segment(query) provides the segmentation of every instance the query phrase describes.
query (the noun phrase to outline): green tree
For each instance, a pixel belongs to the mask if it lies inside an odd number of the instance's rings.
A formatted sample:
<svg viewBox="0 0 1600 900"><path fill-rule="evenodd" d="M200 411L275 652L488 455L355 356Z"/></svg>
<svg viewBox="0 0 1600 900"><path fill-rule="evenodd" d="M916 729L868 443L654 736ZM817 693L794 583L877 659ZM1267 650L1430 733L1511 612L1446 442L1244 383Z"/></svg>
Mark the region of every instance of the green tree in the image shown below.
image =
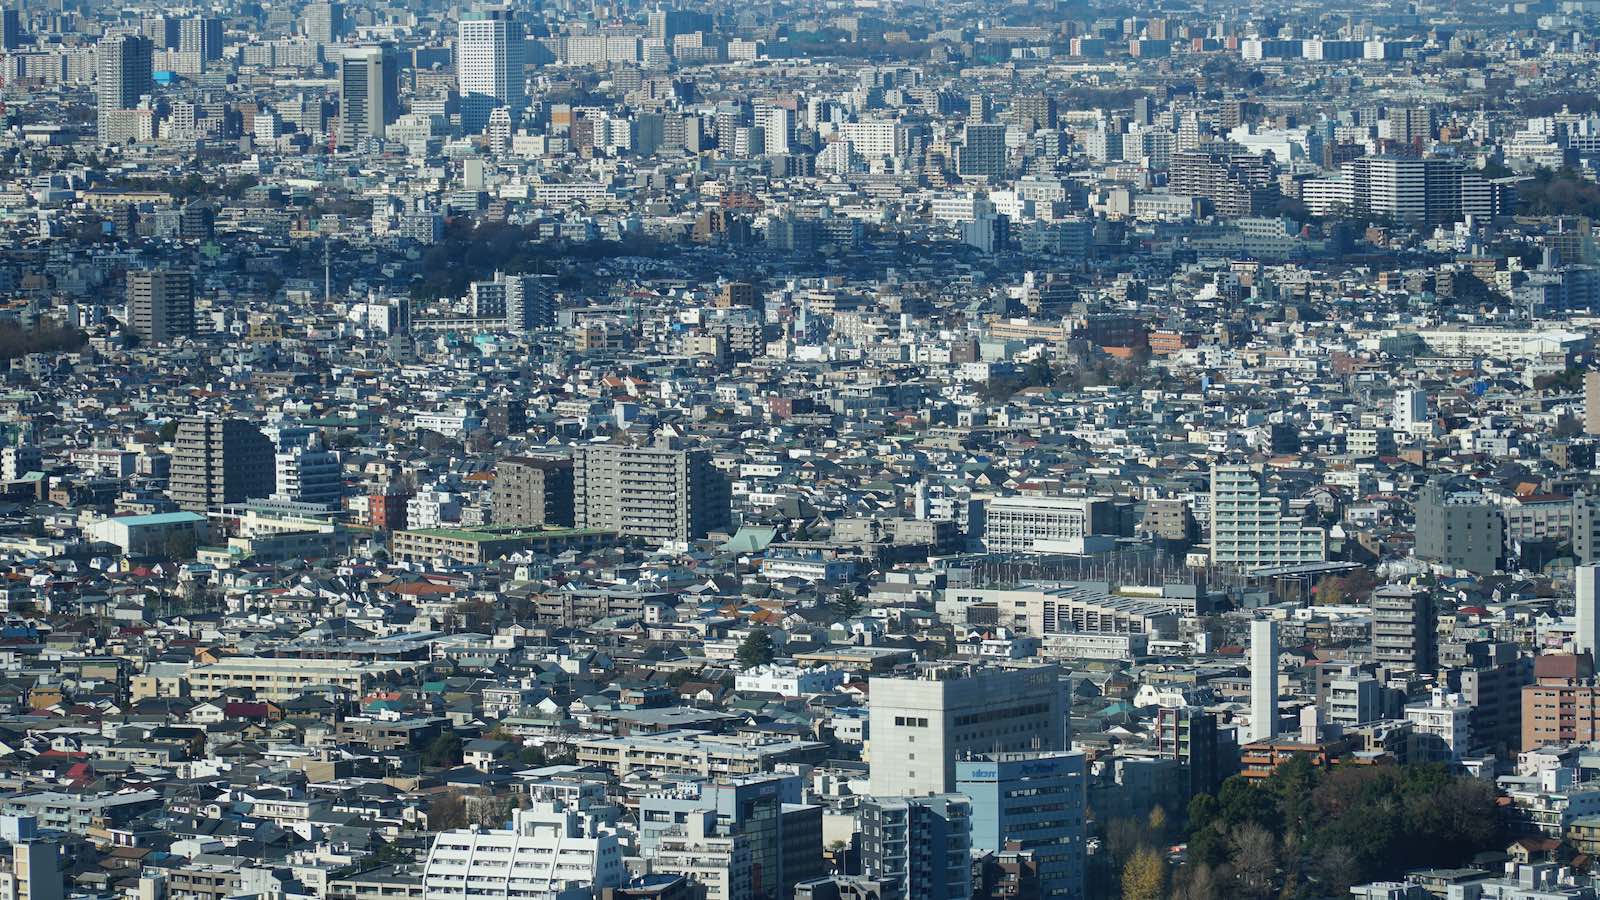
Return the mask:
<svg viewBox="0 0 1600 900"><path fill-rule="evenodd" d="M1238 775L1223 782L1218 798L1220 821L1229 828L1246 823L1258 824L1270 831L1277 831L1281 825L1281 818L1274 798L1267 790Z"/></svg>
<svg viewBox="0 0 1600 900"><path fill-rule="evenodd" d="M462 754L462 740L451 730L446 730L431 742L424 750L423 760L426 765L432 767L453 767L461 764Z"/></svg>
<svg viewBox="0 0 1600 900"><path fill-rule="evenodd" d="M1307 756L1295 755L1277 767L1267 781L1267 788L1275 797L1288 829L1297 833L1304 832L1311 807L1311 795L1315 782L1315 773Z"/></svg>
<svg viewBox="0 0 1600 900"><path fill-rule="evenodd" d="M834 622L843 622L856 616L860 613L862 605L853 588L845 587L830 597L825 605L829 615Z"/></svg>
<svg viewBox="0 0 1600 900"><path fill-rule="evenodd" d="M758 628L749 633L736 651L736 660L741 668L746 669L771 663L776 656L776 646L768 629Z"/></svg>

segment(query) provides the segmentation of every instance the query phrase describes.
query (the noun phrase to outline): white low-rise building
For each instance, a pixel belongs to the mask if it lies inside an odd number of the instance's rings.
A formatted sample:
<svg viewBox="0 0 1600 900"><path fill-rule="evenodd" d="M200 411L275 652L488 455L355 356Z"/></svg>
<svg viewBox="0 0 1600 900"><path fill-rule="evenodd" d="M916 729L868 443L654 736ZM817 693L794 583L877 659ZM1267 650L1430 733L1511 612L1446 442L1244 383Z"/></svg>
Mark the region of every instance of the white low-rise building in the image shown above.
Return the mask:
<svg viewBox="0 0 1600 900"><path fill-rule="evenodd" d="M1408 705L1405 710L1406 718L1412 723L1415 734L1432 736L1445 746L1451 759L1459 759L1471 749L1471 717L1474 709L1459 694L1451 693L1442 688L1433 688L1429 702Z"/></svg>
<svg viewBox="0 0 1600 900"><path fill-rule="evenodd" d="M425 900L588 900L602 889L620 886L625 881L622 847L616 833L589 813L570 808L561 800L536 800L531 808L514 811L510 830L459 829L443 832L436 837L425 864L423 877Z"/></svg>
<svg viewBox="0 0 1600 900"><path fill-rule="evenodd" d="M772 664L755 667L738 673L735 677L735 689L739 692L751 692L772 693L787 697L807 696L831 692L844 683L844 673L828 666L805 668Z"/></svg>

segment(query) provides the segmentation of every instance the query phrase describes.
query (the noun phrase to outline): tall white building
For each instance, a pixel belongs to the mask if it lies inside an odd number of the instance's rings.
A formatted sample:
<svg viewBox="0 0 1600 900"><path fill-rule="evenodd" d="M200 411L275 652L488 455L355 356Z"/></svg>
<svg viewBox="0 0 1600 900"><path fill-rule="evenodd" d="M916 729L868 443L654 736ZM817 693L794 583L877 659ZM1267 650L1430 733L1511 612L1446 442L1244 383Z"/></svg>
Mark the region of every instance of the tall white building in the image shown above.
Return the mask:
<svg viewBox="0 0 1600 900"><path fill-rule="evenodd" d="M1279 642L1276 622L1269 620L1256 620L1251 622L1250 639L1251 714L1250 741L1255 742L1273 739L1278 733L1278 672Z"/></svg>
<svg viewBox="0 0 1600 900"><path fill-rule="evenodd" d="M1394 402L1394 413L1392 425L1395 431L1413 436L1424 433L1432 427L1428 411L1428 398L1426 392L1415 389L1405 389L1396 392Z"/></svg>
<svg viewBox="0 0 1600 900"><path fill-rule="evenodd" d="M1306 524L1300 519L1289 514L1281 498L1263 493L1259 479L1250 467L1239 465L1217 465L1212 468L1210 497L1211 557L1214 565L1249 569L1321 562L1326 560L1326 534L1322 528Z"/></svg>
<svg viewBox="0 0 1600 900"><path fill-rule="evenodd" d="M1422 160L1383 156L1370 156L1361 158L1346 165L1345 170L1352 183L1353 195L1358 208L1404 223L1421 223L1426 218L1428 197L1426 171Z"/></svg>
<svg viewBox="0 0 1600 900"><path fill-rule="evenodd" d="M757 107L755 124L761 128L764 138L764 154L769 155L783 155L791 152L795 134L795 114L793 110L780 106L763 105Z"/></svg>
<svg viewBox="0 0 1600 900"><path fill-rule="evenodd" d="M457 48L457 75L461 101L462 127L469 133L481 133L487 125L491 110L503 106L509 109L513 122L518 120L525 105L524 38L521 24L512 20L509 10L494 9L464 13L459 23Z"/></svg>
<svg viewBox="0 0 1600 900"><path fill-rule="evenodd" d="M510 830L457 829L438 834L425 862L423 877L425 900L574 900L593 897L599 889L620 886L625 879L622 848L616 832L588 812L571 808L563 800L538 798L530 808L514 811Z"/></svg>
<svg viewBox="0 0 1600 900"><path fill-rule="evenodd" d="M870 685L870 793L882 797L943 794L955 789L956 762L963 753L1067 750L1068 712L1057 665L986 669L954 665L929 666L911 678L872 678Z"/></svg>
<svg viewBox="0 0 1600 900"><path fill-rule="evenodd" d="M1597 588L1600 584L1600 567L1593 565L1581 565L1574 568L1576 620L1575 643L1574 651L1580 653L1587 652L1593 655L1600 655L1600 611L1597 607Z"/></svg>

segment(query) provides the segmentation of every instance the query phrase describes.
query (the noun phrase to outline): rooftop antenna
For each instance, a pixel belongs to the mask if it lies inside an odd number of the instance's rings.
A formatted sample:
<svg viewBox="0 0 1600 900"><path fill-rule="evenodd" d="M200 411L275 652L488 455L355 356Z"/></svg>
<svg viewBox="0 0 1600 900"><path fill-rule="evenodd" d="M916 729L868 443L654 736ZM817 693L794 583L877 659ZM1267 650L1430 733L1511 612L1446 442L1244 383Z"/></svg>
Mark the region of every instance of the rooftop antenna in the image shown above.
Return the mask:
<svg viewBox="0 0 1600 900"><path fill-rule="evenodd" d="M331 236L324 234L323 255L324 273L325 303L331 304L331 251L330 244Z"/></svg>

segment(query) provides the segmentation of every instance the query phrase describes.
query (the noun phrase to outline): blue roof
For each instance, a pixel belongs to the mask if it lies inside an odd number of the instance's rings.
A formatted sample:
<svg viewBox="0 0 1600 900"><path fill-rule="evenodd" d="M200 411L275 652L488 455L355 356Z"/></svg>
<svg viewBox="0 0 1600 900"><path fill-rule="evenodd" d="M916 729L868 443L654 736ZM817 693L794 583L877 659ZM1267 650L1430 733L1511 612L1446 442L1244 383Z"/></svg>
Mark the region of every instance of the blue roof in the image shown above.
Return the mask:
<svg viewBox="0 0 1600 900"><path fill-rule="evenodd" d="M199 522L205 521L205 516L192 512L175 512L133 516L115 517L113 521L129 526L149 526Z"/></svg>

